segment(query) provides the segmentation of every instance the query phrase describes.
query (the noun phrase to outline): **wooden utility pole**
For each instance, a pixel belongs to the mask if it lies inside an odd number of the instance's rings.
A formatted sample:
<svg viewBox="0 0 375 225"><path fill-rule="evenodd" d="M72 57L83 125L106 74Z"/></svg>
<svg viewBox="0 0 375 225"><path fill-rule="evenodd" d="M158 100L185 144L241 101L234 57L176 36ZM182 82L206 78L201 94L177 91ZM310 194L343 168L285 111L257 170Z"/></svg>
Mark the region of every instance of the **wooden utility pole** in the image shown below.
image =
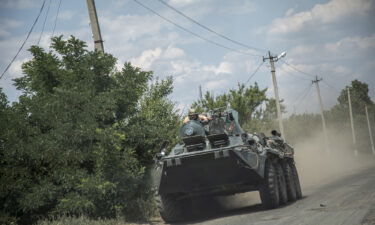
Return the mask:
<svg viewBox="0 0 375 225"><path fill-rule="evenodd" d="M373 140L371 127L369 119L368 110L367 106L365 106L365 110L366 114L368 127L369 131L370 139L372 151L373 154L375 154L375 152Z"/></svg>
<svg viewBox="0 0 375 225"><path fill-rule="evenodd" d="M322 81L322 77L320 80L316 75L316 79L311 82L314 83L315 83L317 91L318 100L320 105L321 116L322 120L323 131L325 142L325 146L327 154L330 154L330 150L328 141L328 137L327 133L325 117L323 112L324 112L322 100L320 92L319 82Z"/></svg>
<svg viewBox="0 0 375 225"><path fill-rule="evenodd" d="M263 58L263 62L264 61L268 59L270 63L271 67L271 71L273 84L275 97L277 110L277 114L278 118L279 126L280 131L284 138L284 140L286 135L285 134L282 119L281 109L280 104L279 96L277 82L275 73L275 69L274 62L275 62L280 58L271 55L270 50L268 53L268 58Z"/></svg>
<svg viewBox="0 0 375 225"><path fill-rule="evenodd" d="M356 156L358 155L358 151L357 148L355 132L353 118L352 107L351 103L350 90L348 86L347 90L348 98L349 107L350 119L351 124L352 136L354 148L355 157Z"/></svg>
<svg viewBox="0 0 375 225"><path fill-rule="evenodd" d="M96 50L103 52L104 52L103 40L102 39L97 14L94 0L87 0L88 12L89 12L90 22L94 40L94 45Z"/></svg>
<svg viewBox="0 0 375 225"><path fill-rule="evenodd" d="M201 85L199 85L199 97L201 101L203 100L203 96L202 89Z"/></svg>

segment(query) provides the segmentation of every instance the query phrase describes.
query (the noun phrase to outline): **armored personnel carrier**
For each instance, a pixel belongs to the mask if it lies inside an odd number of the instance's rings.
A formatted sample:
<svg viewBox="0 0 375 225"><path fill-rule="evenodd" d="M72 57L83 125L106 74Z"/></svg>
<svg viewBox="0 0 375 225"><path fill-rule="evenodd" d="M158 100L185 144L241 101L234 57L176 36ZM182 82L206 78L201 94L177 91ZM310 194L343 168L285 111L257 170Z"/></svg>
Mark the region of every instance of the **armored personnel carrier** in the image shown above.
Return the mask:
<svg viewBox="0 0 375 225"><path fill-rule="evenodd" d="M200 121L198 115L184 124L180 129L180 136L181 142L172 148L169 154L166 154L166 145L164 145L161 153L157 154L154 175L154 185L156 196L156 201L161 217L167 222L176 222L189 219L192 211L191 206L192 199L207 196L231 195L251 191L259 191L262 204L266 209L271 209L290 201L295 201L302 197L301 189L297 171L294 160L294 149L285 142L277 131L272 131L272 136L267 137L263 134L253 134L247 133L239 126L237 110L229 109L212 111L208 113L209 122Z"/></svg>

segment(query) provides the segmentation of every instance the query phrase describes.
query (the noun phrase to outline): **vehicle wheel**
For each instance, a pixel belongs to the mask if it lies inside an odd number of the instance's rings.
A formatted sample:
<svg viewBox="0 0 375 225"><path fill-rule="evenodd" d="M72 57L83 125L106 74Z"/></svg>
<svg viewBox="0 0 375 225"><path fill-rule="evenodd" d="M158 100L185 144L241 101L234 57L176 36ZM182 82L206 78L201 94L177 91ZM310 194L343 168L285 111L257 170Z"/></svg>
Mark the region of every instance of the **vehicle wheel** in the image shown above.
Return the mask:
<svg viewBox="0 0 375 225"><path fill-rule="evenodd" d="M266 209L270 209L277 208L279 205L279 200L278 181L277 172L273 163L267 160L265 166L265 177L259 189L260 196L262 203L262 204Z"/></svg>
<svg viewBox="0 0 375 225"><path fill-rule="evenodd" d="M188 215L186 214L191 211L188 208L190 202L187 200L177 200L174 196L166 195L157 195L155 198L156 204L159 211L160 215L164 221L170 223L175 222L179 222L188 219Z"/></svg>
<svg viewBox="0 0 375 225"><path fill-rule="evenodd" d="M289 163L284 163L283 166L284 173L285 177L286 185L288 200L291 201L296 201L297 197L296 192L296 187L293 174L292 169Z"/></svg>
<svg viewBox="0 0 375 225"><path fill-rule="evenodd" d="M301 199L302 198L302 194L299 178L298 174L297 169L294 162L293 162L291 163L290 164L291 168L295 184L296 193L297 199Z"/></svg>
<svg viewBox="0 0 375 225"><path fill-rule="evenodd" d="M275 165L277 169L278 175L278 185L279 197L279 201L280 205L281 205L285 204L288 200L286 185L286 182L284 173L282 168L280 164L279 163L275 164Z"/></svg>

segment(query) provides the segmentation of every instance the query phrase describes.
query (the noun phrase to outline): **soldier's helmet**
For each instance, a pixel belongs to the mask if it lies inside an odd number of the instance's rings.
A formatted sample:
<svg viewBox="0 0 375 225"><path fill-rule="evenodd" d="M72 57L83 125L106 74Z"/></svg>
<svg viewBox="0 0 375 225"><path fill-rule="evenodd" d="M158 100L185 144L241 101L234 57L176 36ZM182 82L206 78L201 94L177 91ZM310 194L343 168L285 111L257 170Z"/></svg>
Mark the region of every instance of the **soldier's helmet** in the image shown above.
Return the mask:
<svg viewBox="0 0 375 225"><path fill-rule="evenodd" d="M190 108L188 114L189 119L192 120L196 120L198 118L198 114L197 114L195 109L194 108Z"/></svg>

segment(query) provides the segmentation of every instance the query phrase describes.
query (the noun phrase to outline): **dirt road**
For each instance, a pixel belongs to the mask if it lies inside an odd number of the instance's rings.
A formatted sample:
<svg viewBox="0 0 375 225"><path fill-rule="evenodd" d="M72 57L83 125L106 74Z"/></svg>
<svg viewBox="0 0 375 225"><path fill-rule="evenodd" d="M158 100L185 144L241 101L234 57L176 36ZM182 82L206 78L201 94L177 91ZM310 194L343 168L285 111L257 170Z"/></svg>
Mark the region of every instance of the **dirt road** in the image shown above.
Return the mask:
<svg viewBox="0 0 375 225"><path fill-rule="evenodd" d="M304 198L294 203L288 204L278 209L265 211L261 207L257 193L247 194L242 194L232 197L223 198L218 200L221 203L212 203L212 208L204 209L206 216L197 220L188 222L187 224L225 225L230 224L241 225L239 224L270 225L318 225L344 225L364 225L375 224L375 164L363 168L349 171L339 177L334 178L328 181L324 184L314 185L304 189ZM220 204L220 207L216 206Z"/></svg>

